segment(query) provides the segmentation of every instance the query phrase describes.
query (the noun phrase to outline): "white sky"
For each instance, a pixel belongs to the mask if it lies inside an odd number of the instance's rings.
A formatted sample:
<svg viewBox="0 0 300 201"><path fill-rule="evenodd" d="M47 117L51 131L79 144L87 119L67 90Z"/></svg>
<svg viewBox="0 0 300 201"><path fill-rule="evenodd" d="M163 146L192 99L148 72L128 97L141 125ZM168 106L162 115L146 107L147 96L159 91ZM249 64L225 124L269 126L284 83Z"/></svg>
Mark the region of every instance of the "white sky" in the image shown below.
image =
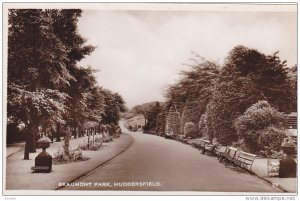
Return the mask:
<svg viewBox="0 0 300 201"><path fill-rule="evenodd" d="M178 71L188 68L181 63L187 63L193 50L208 59L216 61L221 64L228 53L233 47L240 44L251 48L255 48L266 54L271 54L276 51L280 51L279 55L282 60L287 60L289 65L294 65L297 61L297 12L215 12L193 11L115 11L85 10L79 21L79 31L86 38L90 44L98 46L92 54L82 61L82 65L89 65L99 70L96 76L100 85L121 94L129 107L146 102L164 99L163 94L168 85L174 83L178 77Z"/></svg>

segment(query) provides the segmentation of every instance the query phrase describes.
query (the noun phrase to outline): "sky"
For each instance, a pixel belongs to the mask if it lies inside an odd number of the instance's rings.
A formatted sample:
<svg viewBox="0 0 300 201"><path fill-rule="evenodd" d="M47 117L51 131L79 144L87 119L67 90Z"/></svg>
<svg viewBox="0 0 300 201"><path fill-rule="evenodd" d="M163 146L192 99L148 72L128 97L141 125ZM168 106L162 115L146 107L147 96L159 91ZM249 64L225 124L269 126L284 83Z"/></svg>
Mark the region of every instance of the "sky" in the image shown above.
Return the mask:
<svg viewBox="0 0 300 201"><path fill-rule="evenodd" d="M82 60L80 64L84 66L91 66L97 70L96 77L99 85L118 93L123 97L129 108L142 103L153 101L163 101L165 92L169 85L174 83L180 78L178 73L189 68L185 63L192 63L189 59L193 57L192 51L209 60L214 61L221 65L231 49L238 45L243 45L250 48L254 48L263 53L272 54L278 50L281 60L287 60L289 66L297 63L297 12L226 12L220 11L216 12L196 11L172 11L106 10L84 10L82 16L79 20L78 26L80 34L87 39L87 43L97 47L93 53Z"/></svg>

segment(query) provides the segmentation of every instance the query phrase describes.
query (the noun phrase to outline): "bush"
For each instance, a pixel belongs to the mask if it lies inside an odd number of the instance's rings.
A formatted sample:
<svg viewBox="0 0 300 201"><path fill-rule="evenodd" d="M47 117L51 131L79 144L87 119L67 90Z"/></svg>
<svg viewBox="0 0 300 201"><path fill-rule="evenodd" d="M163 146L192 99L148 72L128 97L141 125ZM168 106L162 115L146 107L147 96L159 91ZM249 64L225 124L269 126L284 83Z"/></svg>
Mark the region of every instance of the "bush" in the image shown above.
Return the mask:
<svg viewBox="0 0 300 201"><path fill-rule="evenodd" d="M91 142L89 144L86 142L82 144L79 144L78 147L79 150L86 150L95 151L99 150L102 145L102 138L98 137L96 137L94 142L95 143Z"/></svg>
<svg viewBox="0 0 300 201"><path fill-rule="evenodd" d="M236 119L234 125L236 130L239 137L240 138L244 139L246 147L247 147L253 152L260 150L273 149L278 150L283 140L283 139L286 134L284 128L284 115L275 109L271 107L267 101L259 101L254 104L245 111L245 113Z"/></svg>
<svg viewBox="0 0 300 201"><path fill-rule="evenodd" d="M102 145L102 143L90 143L89 150L91 151L95 151L99 150Z"/></svg>
<svg viewBox="0 0 300 201"><path fill-rule="evenodd" d="M283 141L287 134L283 129L279 129L273 126L271 126L261 131L260 135L258 138L258 143L260 147L261 150L267 149L271 149L276 151L280 151L280 147Z"/></svg>
<svg viewBox="0 0 300 201"><path fill-rule="evenodd" d="M112 141L112 138L109 134L105 133L104 132L103 142L106 143Z"/></svg>
<svg viewBox="0 0 300 201"><path fill-rule="evenodd" d="M53 164L62 164L74 162L81 161L89 159L89 158L83 156L82 151L79 149L74 150L70 151L70 155L68 157L65 153L63 148L61 147L60 147L57 152L53 155Z"/></svg>
<svg viewBox="0 0 300 201"><path fill-rule="evenodd" d="M189 137L193 139L193 138L197 138L198 136L198 132L197 128L193 122L187 122L184 126L184 135L187 137Z"/></svg>
<svg viewBox="0 0 300 201"><path fill-rule="evenodd" d="M95 137L95 142L98 143L102 143L102 137Z"/></svg>
<svg viewBox="0 0 300 201"><path fill-rule="evenodd" d="M79 161L83 160L83 155L81 150L75 150L70 152L70 157L72 160L73 161Z"/></svg>

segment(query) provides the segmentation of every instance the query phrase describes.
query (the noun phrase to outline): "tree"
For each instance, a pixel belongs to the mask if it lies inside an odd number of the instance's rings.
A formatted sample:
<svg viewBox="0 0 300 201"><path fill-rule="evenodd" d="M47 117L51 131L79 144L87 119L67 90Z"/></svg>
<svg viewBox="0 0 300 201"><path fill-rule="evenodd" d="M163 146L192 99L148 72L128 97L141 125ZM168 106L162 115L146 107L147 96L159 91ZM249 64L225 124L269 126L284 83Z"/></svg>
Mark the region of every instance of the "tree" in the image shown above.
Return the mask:
<svg viewBox="0 0 300 201"><path fill-rule="evenodd" d="M184 128L187 122L192 122L195 124L197 124L198 123L200 119L202 114L204 113L204 109L202 109L203 105L201 104L197 104L200 102L196 101L188 101L190 102L186 102L182 112L181 119L181 133L184 134Z"/></svg>
<svg viewBox="0 0 300 201"><path fill-rule="evenodd" d="M35 143L36 139L36 135L38 132L38 126L41 123L46 122L52 125L56 123L64 123L63 115L67 110L65 104L68 97L67 95L56 90L46 89L33 92L25 90L17 85L11 84L8 89L8 112L9 116L8 117L9 121L17 117L19 121L25 123L25 128L27 132L27 136L24 155L24 159L29 159L29 152L34 152ZM35 119L34 117L38 118L40 119Z"/></svg>
<svg viewBox="0 0 300 201"><path fill-rule="evenodd" d="M236 46L229 54L226 60L226 62L223 70L224 74L228 75L234 73L241 77L247 77L251 79L257 89L261 91L265 98L272 106L276 108L280 111L288 113L293 111L295 108L294 98L295 94L288 75L289 69L287 66L286 61L281 61L279 57L277 56L278 52L276 52L272 55L266 55L257 51L257 50L248 48L243 46Z"/></svg>
<svg viewBox="0 0 300 201"><path fill-rule="evenodd" d="M38 126L43 122L40 121L44 118L45 113L39 111L48 111L55 102L47 101L48 93L47 89L53 90L59 98L65 95L57 89L68 85L70 80L74 79L67 69L66 64L68 59L66 47L53 32L53 18L51 18L51 11L38 9L11 9L9 12L8 51L8 97L14 97L20 101L26 111L26 115L19 113L8 111L8 116L15 116L10 119L18 119L27 125L28 122L26 145L24 159L28 159L29 155L28 152L35 152L36 146L36 138L38 130ZM8 99L8 107L12 108L16 107L15 102L11 102L12 99ZM41 104L37 103L38 100L46 104ZM27 118L25 123L23 116ZM25 93L27 97L23 98Z"/></svg>
<svg viewBox="0 0 300 201"><path fill-rule="evenodd" d="M218 65L210 61L208 61L201 57L199 62L196 57L196 64L192 64L189 70L183 71L181 73L181 78L179 82L169 87L167 91L166 98L172 101L172 104L176 104L177 110L179 112L182 114L183 110L188 107L193 109L198 112L198 116L195 121L198 122L201 116L205 111L206 105L207 105L212 94L212 88L214 80L218 77L219 69Z"/></svg>
<svg viewBox="0 0 300 201"><path fill-rule="evenodd" d="M239 116L250 106L259 100L263 98L260 92L254 87L254 83L248 78L238 77L234 76L226 76L220 77L216 83L214 88L212 97L207 107L206 113L207 117L207 122L208 134L210 139L216 138L219 143L226 145L230 144L238 139L233 124L234 120Z"/></svg>
<svg viewBox="0 0 300 201"><path fill-rule="evenodd" d="M244 139L245 148L253 152L260 150L265 150L267 146L269 148L278 150L286 134L284 130L284 117L283 113L278 112L275 108L271 107L267 101L259 101L254 104L245 111L245 113L236 119L234 125L237 131L239 138Z"/></svg>
<svg viewBox="0 0 300 201"><path fill-rule="evenodd" d="M218 78L215 82L212 97L207 107L207 115L208 133L210 138L216 137L220 143L229 144L238 138L233 125L234 120L244 112L250 106L260 100L267 100L270 104L272 106L278 109L279 111L288 112L292 111L294 107L293 101L295 96L291 84L290 80L287 74L286 62L280 60L276 53L272 55L265 55L254 49L250 49L243 46L237 46L231 51L226 59L224 66L221 70Z"/></svg>
<svg viewBox="0 0 300 201"><path fill-rule="evenodd" d="M160 136L164 136L165 135L166 121L166 112L164 111L162 112L157 115L156 122L156 126L155 131L156 135Z"/></svg>
<svg viewBox="0 0 300 201"><path fill-rule="evenodd" d="M153 106L151 105L147 111L146 116L147 122L145 126L144 127L144 131L154 131L156 126L157 117L158 115L161 111L162 110L159 102L156 101L154 106L153 104Z"/></svg>
<svg viewBox="0 0 300 201"><path fill-rule="evenodd" d="M104 100L105 104L104 113L102 116L102 122L105 124L112 124L117 125L120 119L120 112L124 112L126 110L125 103L122 97L117 93L112 93L111 91L102 89L102 93L104 94Z"/></svg>
<svg viewBox="0 0 300 201"><path fill-rule="evenodd" d="M290 88L292 96L291 98L292 100L291 107L291 111L297 111L297 65L294 65L294 66L288 69L288 75L289 81L291 88Z"/></svg>
<svg viewBox="0 0 300 201"><path fill-rule="evenodd" d="M93 70L89 67L87 68L79 67L77 63L92 52L94 51L95 47L85 44L86 40L79 34L77 26L79 16L81 16L82 10L78 9L64 9L60 10L51 10L51 15L54 20L53 25L53 31L67 49L67 57L66 66L70 73L74 78L71 82L67 87L61 87L62 91L66 92L71 98L67 104L70 109L66 115L67 122L66 122L68 126L72 127L72 133L76 138L78 131L82 133L84 128L91 126L91 124L86 124L89 118L89 115L92 115L88 107L88 98L92 92L91 91L96 83L93 73ZM57 139L60 139L60 124L57 125L58 134Z"/></svg>

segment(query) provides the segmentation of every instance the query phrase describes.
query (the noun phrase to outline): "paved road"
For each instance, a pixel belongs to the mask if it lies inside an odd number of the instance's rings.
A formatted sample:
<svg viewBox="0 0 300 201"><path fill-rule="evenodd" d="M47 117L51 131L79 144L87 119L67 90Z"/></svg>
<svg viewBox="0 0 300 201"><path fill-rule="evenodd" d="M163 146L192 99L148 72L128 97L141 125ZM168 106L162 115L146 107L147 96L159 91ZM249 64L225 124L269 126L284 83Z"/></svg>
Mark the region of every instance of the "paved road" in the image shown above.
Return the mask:
<svg viewBox="0 0 300 201"><path fill-rule="evenodd" d="M219 163L215 157L203 155L197 150L187 145L171 140L156 136L144 134L137 132L131 134L134 139L134 143L129 149L106 165L97 169L84 177L76 181L76 185L87 185L91 182L88 187L65 187L64 190L134 190L142 191L144 190L165 191L200 191L237 192L273 192L277 191L264 181L254 176L244 172L233 170L231 166L225 167L223 163ZM152 183L138 183L140 182L154 182ZM122 185L132 185L130 186L120 186Z"/></svg>

